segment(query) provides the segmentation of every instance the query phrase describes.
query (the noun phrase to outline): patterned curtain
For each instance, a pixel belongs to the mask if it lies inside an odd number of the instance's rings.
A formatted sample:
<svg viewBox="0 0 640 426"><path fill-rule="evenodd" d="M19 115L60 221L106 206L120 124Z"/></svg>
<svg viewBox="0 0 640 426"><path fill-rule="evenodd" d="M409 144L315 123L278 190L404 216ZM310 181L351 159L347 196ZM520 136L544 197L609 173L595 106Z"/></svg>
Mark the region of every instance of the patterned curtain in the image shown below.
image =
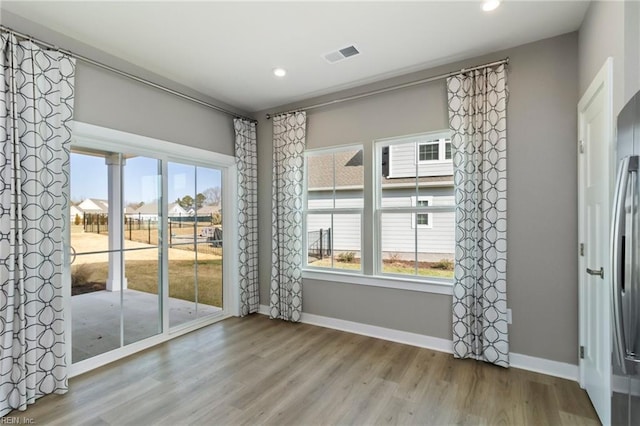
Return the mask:
<svg viewBox="0 0 640 426"><path fill-rule="evenodd" d="M234 120L235 136L235 154L238 171L238 220L239 242L239 275L241 312L242 316L257 312L259 308L258 255L257 191L257 156L256 123L237 118Z"/></svg>
<svg viewBox="0 0 640 426"><path fill-rule="evenodd" d="M274 117L273 128L273 181L272 194L273 200L272 227L273 245L270 293L270 317L295 322L300 321L302 310L302 262L304 252L302 242L303 223L303 156L305 148L306 124L306 112L295 112Z"/></svg>
<svg viewBox="0 0 640 426"><path fill-rule="evenodd" d="M505 65L455 75L447 79L450 127L453 131L452 141L453 153L456 228L455 233L456 247L453 295L453 348L455 357L483 360L505 367L509 366L508 347L506 281L507 247L506 119L507 87Z"/></svg>
<svg viewBox="0 0 640 426"><path fill-rule="evenodd" d="M73 108L74 60L59 52L43 50L29 41L19 41L7 32L0 32L0 68L0 176L0 417L15 409L24 410L39 397L51 393L64 393L67 389L67 378L62 287L63 248L62 237L67 225L66 212L68 202L70 130Z"/></svg>

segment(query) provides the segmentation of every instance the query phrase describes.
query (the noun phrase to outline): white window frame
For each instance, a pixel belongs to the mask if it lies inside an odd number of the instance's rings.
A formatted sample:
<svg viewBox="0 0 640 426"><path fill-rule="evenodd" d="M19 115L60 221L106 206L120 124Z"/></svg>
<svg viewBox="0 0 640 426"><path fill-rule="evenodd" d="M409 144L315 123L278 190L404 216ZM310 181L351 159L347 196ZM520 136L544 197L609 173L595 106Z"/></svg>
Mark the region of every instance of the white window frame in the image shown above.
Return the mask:
<svg viewBox="0 0 640 426"><path fill-rule="evenodd" d="M452 161L453 157L453 150L452 143L450 138L444 140L444 147L443 161ZM451 157L450 158L446 158L446 146L449 145L450 147L450 153Z"/></svg>
<svg viewBox="0 0 640 426"><path fill-rule="evenodd" d="M450 135L445 136L441 131L437 136L441 136L436 139L416 143L416 164L428 164L439 163L448 161L452 161L452 159L446 159L446 144L451 142ZM420 160L420 147L426 145L438 145L438 158L434 160Z"/></svg>
<svg viewBox="0 0 640 426"><path fill-rule="evenodd" d="M429 229L433 228L433 214L428 211L424 212L417 212L412 215L412 228L418 227L419 228ZM424 207L426 208L433 207L433 196L411 196L411 203L412 207L418 207L416 208ZM419 224L417 221L418 215L427 215L427 224ZM429 205L425 206L419 206L417 201L427 201Z"/></svg>
<svg viewBox="0 0 640 426"><path fill-rule="evenodd" d="M389 138L375 140L363 146L364 172L364 200L362 238L362 257L361 262L362 272L358 273L354 271L339 269L316 268L310 267L306 264L306 252L303 270L303 278L307 279L331 282L338 284L359 285L370 287L378 287L395 290L403 290L426 293L452 296L453 280L409 275L403 275L381 274L378 266L380 262L379 258L380 234L376 235L380 214L379 208L380 200L377 194L382 168L380 160L382 152L382 146L388 146L395 143L410 142L419 143L425 140L440 138L450 139L452 133L448 129L433 132ZM362 145L335 146L318 149L310 149L306 152L327 152L331 150L351 150ZM429 207L430 212L451 211L451 206ZM365 247L364 245L365 235L372 235L372 245ZM391 165L389 178L393 178L393 163L390 150ZM307 193L305 177L304 197ZM412 207L405 207L409 212ZM306 235L304 245L306 251ZM306 211L306 197L304 204ZM306 234L306 222L304 228Z"/></svg>
<svg viewBox="0 0 640 426"><path fill-rule="evenodd" d="M72 338L70 268L69 248L70 244L70 231L68 226L62 241L66 249L63 270L63 279L69 284L65 286L64 309L67 314L65 324L67 352L67 363L70 367L68 377L73 377L187 333L230 317L240 315L240 302L238 282L238 268L237 225L237 169L235 157L174 143L75 121L72 124L72 148L84 148L145 156L163 161L162 172L162 199L167 201L167 162L178 162L196 166L218 168L222 173L224 215L222 225L225 231L223 266L223 309L219 314L202 318L183 325L171 328L169 324L168 303L169 292L168 283L168 231L166 225L162 230L163 271L162 276L162 333L119 348L72 364ZM168 203L162 203L162 217L167 218Z"/></svg>
<svg viewBox="0 0 640 426"><path fill-rule="evenodd" d="M347 208L335 207L336 201L336 193L335 182L336 178L335 167L333 169L333 208L309 208L308 203L309 199L308 194L308 163L307 158L314 156L318 156L333 155L337 153L349 151L357 151L365 149L362 145L350 145L345 146L305 150L303 196L303 268L309 270L342 272L363 275L363 242L364 228L363 224L364 210L364 193L367 189L363 187L363 206L359 208ZM360 270L348 270L333 267L334 261L333 249L334 245L334 228L333 224L334 216L341 214L358 214L360 217L360 246L358 251L360 254ZM331 263L331 267L314 266L308 264L308 215L320 214L331 215L331 236L330 243L332 248ZM363 160L363 183L364 181L364 167L366 167Z"/></svg>
<svg viewBox="0 0 640 426"><path fill-rule="evenodd" d="M434 163L435 161L416 162L416 196L412 196L412 203L411 207L382 207L382 189L381 184L382 168L381 163L383 146L399 145L411 143L416 143L416 155L418 155L418 147L424 140L437 141L440 145L440 155L443 156L444 143L451 140L451 130L442 130L423 134L392 138L387 138L375 141L374 146L374 171L373 175L374 183L374 225L375 247L374 257L375 273L378 276L402 279L408 278L416 282L435 283L439 284L452 285L453 280L449 279L411 275L384 273L383 268L382 243L381 239L382 231L382 213L400 213L404 212L412 214L412 229L415 229L415 213L422 213L449 212L453 210L454 206L434 206L432 202L434 196L421 196L417 194L418 190L417 181L419 175L418 168L421 163ZM413 199L416 197L423 198L432 197L431 206L427 207L418 207ZM415 235L417 249L417 231ZM431 227L434 221L430 220Z"/></svg>
<svg viewBox="0 0 640 426"><path fill-rule="evenodd" d="M417 162L421 164L430 163L441 161L441 144L439 140L424 142L416 144L417 154ZM420 158L421 154L420 149L423 146L431 146L433 145L437 146L437 159L426 159L424 160Z"/></svg>

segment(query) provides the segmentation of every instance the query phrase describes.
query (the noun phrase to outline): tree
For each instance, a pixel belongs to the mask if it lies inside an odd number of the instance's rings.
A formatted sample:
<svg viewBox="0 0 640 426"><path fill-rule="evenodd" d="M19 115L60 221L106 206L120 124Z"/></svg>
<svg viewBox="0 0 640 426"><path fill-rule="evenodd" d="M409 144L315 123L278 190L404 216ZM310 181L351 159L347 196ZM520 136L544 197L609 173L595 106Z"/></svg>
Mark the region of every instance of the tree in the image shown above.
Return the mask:
<svg viewBox="0 0 640 426"><path fill-rule="evenodd" d="M186 209L192 208L194 204L194 200L190 195L186 195L181 198L183 199L178 200L179 205L183 208Z"/></svg>
<svg viewBox="0 0 640 426"><path fill-rule="evenodd" d="M80 225L81 223L81 219L79 215L80 214L76 214L74 220L74 224L76 225Z"/></svg>
<svg viewBox="0 0 640 426"><path fill-rule="evenodd" d="M204 194L200 193L199 192L196 196L196 201L195 199L196 206L197 208L201 208L204 204L206 198Z"/></svg>
<svg viewBox="0 0 640 426"><path fill-rule="evenodd" d="M207 189L203 191L203 195L205 196L205 204L208 205L217 205L220 203L221 197L221 189L218 185L218 187L212 187Z"/></svg>

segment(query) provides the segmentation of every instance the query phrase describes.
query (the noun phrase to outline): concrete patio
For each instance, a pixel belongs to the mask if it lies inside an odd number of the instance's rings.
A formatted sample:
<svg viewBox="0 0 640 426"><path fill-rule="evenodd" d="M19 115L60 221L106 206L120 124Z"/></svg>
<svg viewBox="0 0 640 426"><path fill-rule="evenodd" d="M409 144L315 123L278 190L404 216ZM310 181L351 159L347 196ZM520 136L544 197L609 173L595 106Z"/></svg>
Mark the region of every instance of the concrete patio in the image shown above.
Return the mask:
<svg viewBox="0 0 640 426"><path fill-rule="evenodd" d="M124 338L125 345L150 337L160 332L160 313L158 295L127 289L122 292L100 291L72 296L72 361L77 362L120 347L120 325L121 313L120 306L122 297L122 307ZM221 308L200 304L196 307L194 302L169 297L169 312L170 328L185 323L195 319L221 312Z"/></svg>

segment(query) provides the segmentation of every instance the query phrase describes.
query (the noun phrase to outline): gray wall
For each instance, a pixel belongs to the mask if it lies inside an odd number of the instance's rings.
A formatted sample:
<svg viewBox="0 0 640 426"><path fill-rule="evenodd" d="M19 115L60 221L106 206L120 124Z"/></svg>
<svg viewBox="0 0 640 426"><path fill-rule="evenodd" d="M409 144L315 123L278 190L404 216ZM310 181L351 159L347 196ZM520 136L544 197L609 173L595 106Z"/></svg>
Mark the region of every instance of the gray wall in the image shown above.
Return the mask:
<svg viewBox="0 0 640 426"><path fill-rule="evenodd" d="M576 158L578 83L578 37L576 32L478 58L408 75L383 82L275 109L286 110L377 88L415 80L509 56L508 153L509 231L508 302L513 311L513 323L510 329L511 351L577 365L578 323L577 253L577 169ZM423 85L315 110L308 111L307 146L311 149L359 142L370 148L374 139L443 129L448 127L445 82L439 81ZM304 280L304 312L451 339L451 296L312 280ZM265 110L255 116L261 121L258 127L260 259L261 304L268 304L271 252L271 213L272 123L264 118ZM371 150L365 149L365 161L371 161Z"/></svg>
<svg viewBox="0 0 640 426"><path fill-rule="evenodd" d="M180 98L80 61L77 61L75 84L75 105L74 118L79 121L186 145L230 155L234 154L234 135L232 117L214 110ZM1 10L1 23L6 26L119 69L244 115L242 111L237 111L228 106L185 87L103 52L6 11Z"/></svg>
<svg viewBox="0 0 640 426"><path fill-rule="evenodd" d="M625 67L625 84L624 97L625 101L631 98L640 88L640 2L636 1L627 1L625 4L625 21L624 25L625 31L624 41Z"/></svg>
<svg viewBox="0 0 640 426"><path fill-rule="evenodd" d="M610 56L614 58L613 107L614 118L626 103L640 88L640 2L635 1L615 2L596 1L591 3L579 32L579 60L580 94L584 94L589 85L606 60Z"/></svg>
<svg viewBox="0 0 640 426"><path fill-rule="evenodd" d="M595 1L590 5L579 31L579 94L584 94L586 90L608 57L613 57L614 78L613 93L613 113L616 117L624 103L624 69L625 65L624 28L625 3L616 1Z"/></svg>

